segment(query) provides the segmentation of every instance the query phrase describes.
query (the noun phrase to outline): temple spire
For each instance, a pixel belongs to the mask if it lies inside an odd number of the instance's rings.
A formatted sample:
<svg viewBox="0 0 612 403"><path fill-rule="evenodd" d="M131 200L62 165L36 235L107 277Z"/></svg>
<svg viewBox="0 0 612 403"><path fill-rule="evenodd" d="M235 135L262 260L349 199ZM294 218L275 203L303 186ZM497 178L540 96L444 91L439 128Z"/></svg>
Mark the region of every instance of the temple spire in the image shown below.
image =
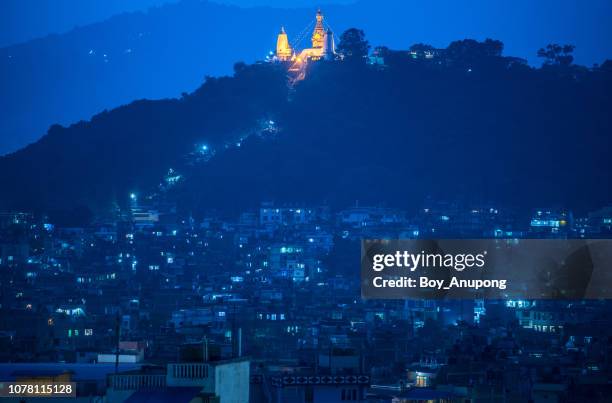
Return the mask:
<svg viewBox="0 0 612 403"><path fill-rule="evenodd" d="M292 55L292 50L288 40L288 37L283 27L282 26L277 38L276 53L277 58L284 61L290 59Z"/></svg>
<svg viewBox="0 0 612 403"><path fill-rule="evenodd" d="M319 49L324 47L325 35L325 30L323 24L323 14L319 8L316 15L316 23L315 28L312 35L312 48Z"/></svg>

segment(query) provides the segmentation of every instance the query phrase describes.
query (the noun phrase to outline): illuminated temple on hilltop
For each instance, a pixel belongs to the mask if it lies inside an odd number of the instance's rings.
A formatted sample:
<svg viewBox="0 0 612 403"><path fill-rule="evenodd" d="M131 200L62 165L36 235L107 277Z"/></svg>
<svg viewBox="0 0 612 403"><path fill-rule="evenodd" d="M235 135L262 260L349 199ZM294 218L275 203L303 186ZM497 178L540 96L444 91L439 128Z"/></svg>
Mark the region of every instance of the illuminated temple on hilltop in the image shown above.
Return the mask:
<svg viewBox="0 0 612 403"><path fill-rule="evenodd" d="M335 54L334 36L332 30L328 27L324 27L324 18L320 8L317 12L315 26L311 38L312 47L303 49L297 53L295 47L303 38L297 36L296 43L293 48L289 42L288 35L282 26L277 38L275 58L278 61L285 62L289 61L294 63L296 69L295 64L300 64L309 60L332 59Z"/></svg>

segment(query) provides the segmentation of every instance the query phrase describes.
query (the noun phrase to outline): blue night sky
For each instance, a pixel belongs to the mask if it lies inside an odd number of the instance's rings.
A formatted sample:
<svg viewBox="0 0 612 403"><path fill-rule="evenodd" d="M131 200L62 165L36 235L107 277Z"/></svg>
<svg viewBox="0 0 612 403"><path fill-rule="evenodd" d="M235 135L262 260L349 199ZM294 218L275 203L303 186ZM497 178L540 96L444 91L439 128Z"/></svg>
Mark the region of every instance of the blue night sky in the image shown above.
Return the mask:
<svg viewBox="0 0 612 403"><path fill-rule="evenodd" d="M589 66L612 57L612 2L608 0L404 0L319 1L241 0L220 0L215 3L248 8L230 8L220 12L227 20L220 21L214 16L207 22L207 10L195 16L186 9L211 10L198 0L2 0L0 4L0 85L4 89L0 96L0 155L13 151L41 137L52 123L66 125L136 99L174 97L197 88L205 75L230 74L235 61L253 62L263 58L274 46L278 29L284 25L291 39L311 21L317 6L322 6L328 22L337 35L351 26L363 29L372 46L385 45L393 49L407 49L413 43L427 43L440 48L446 47L451 41L468 38L483 40L487 38L500 39L505 45L504 55L526 58L535 67L541 63L536 56L537 49L550 43L573 44L576 63ZM138 30L143 39L133 40L134 32ZM129 47L131 56L125 53Z"/></svg>

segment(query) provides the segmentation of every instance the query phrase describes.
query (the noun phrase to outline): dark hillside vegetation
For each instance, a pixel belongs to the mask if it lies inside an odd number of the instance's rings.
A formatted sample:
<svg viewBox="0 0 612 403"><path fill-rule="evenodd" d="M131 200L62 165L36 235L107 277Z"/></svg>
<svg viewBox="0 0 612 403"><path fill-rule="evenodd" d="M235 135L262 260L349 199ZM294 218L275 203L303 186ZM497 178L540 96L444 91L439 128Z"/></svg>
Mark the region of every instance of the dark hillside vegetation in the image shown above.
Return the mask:
<svg viewBox="0 0 612 403"><path fill-rule="evenodd" d="M535 70L516 58L502 56L503 45L496 41L479 42L469 40L452 43L444 53L430 59L378 47L375 53L384 57L384 65L344 60L311 64L306 79L289 92L283 67L275 64L237 65L234 77L210 78L202 87L178 100L138 101L67 128L53 126L42 140L0 160L0 208L46 211L84 206L97 210L124 203L129 192L153 190L169 168L177 168L185 178L169 195L185 210L197 212L211 207L231 212L266 200L327 203L340 207L356 201L414 207L430 196L446 199L467 198L521 206L564 205L577 209L595 208L612 200L612 161L609 157L612 129L612 70L609 62L590 70L548 53L544 67ZM240 147L225 147L242 133L248 133L262 118L276 120L280 132L273 139L252 136L240 142ZM184 157L205 142L217 151L209 162L187 165Z"/></svg>

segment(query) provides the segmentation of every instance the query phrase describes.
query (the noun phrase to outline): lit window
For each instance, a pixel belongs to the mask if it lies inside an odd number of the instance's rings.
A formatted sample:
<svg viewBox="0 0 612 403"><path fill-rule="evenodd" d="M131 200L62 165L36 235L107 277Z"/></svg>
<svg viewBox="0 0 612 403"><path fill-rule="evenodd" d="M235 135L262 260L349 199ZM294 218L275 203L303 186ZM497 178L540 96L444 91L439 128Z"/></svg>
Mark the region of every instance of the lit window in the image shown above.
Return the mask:
<svg viewBox="0 0 612 403"><path fill-rule="evenodd" d="M427 387L428 385L428 380L427 376L422 374L418 374L416 377L416 386L419 387Z"/></svg>

